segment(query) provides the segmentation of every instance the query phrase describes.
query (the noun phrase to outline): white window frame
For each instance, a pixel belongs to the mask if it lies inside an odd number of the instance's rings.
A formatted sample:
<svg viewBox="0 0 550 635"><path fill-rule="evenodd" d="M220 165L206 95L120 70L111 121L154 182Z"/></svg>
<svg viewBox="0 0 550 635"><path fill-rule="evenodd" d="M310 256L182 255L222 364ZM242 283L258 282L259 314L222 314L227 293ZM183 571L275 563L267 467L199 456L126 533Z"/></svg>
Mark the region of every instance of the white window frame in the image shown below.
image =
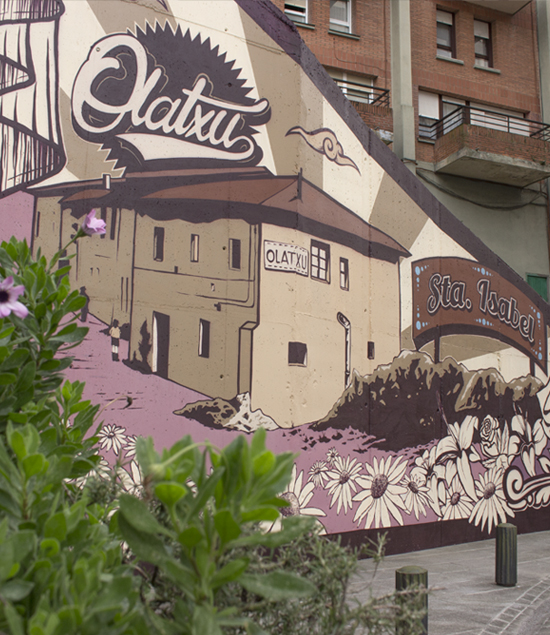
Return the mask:
<svg viewBox="0 0 550 635"><path fill-rule="evenodd" d="M328 68L327 71L329 75L338 86L344 94L350 101L369 104L375 102L375 97L373 89L373 78L351 73L337 69Z"/></svg>
<svg viewBox="0 0 550 635"><path fill-rule="evenodd" d="M284 13L294 22L300 24L309 24L309 15L308 8L309 0L290 0L284 4Z"/></svg>
<svg viewBox="0 0 550 635"><path fill-rule="evenodd" d="M329 28L334 31L346 33L352 33L352 0L330 0L331 2L329 21ZM342 20L332 17L332 6L333 2L341 2L345 3L347 11L347 20Z"/></svg>

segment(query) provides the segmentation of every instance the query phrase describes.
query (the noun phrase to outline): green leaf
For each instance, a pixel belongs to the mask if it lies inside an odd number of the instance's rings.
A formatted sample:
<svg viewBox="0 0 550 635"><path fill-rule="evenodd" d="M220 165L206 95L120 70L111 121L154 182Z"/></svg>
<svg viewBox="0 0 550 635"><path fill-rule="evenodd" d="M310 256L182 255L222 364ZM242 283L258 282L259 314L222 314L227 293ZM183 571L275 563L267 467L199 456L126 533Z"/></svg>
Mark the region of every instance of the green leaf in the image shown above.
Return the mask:
<svg viewBox="0 0 550 635"><path fill-rule="evenodd" d="M32 385L36 375L36 364L34 361L30 361L24 366L19 374L19 377L15 388L17 392L23 392L30 388Z"/></svg>
<svg viewBox="0 0 550 635"><path fill-rule="evenodd" d="M191 526L182 531L178 536L178 542L184 546L188 548L192 548L204 539L203 535L199 529L193 526Z"/></svg>
<svg viewBox="0 0 550 635"><path fill-rule="evenodd" d="M10 629L11 635L25 635L23 621L21 617L12 604L6 603L4 606L4 610L7 621Z"/></svg>
<svg viewBox="0 0 550 635"><path fill-rule="evenodd" d="M65 539L67 532L67 522L63 512L58 512L49 518L46 522L44 530L44 536L47 538L55 538L61 542Z"/></svg>
<svg viewBox="0 0 550 635"><path fill-rule="evenodd" d="M161 525L154 517L149 510L144 502L128 494L121 494L119 502L120 504L120 512L125 519L137 532L141 532L147 534L151 534L162 533L171 537L171 532Z"/></svg>
<svg viewBox="0 0 550 635"><path fill-rule="evenodd" d="M192 622L192 635L223 635L221 630L215 619L214 609L209 609L209 607L199 605L195 607Z"/></svg>
<svg viewBox="0 0 550 635"><path fill-rule="evenodd" d="M244 572L247 568L249 563L249 558L243 558L239 559L235 559L227 564L218 571L216 573L211 580L212 587L216 589L225 584L238 579Z"/></svg>
<svg viewBox="0 0 550 635"><path fill-rule="evenodd" d="M214 517L214 524L222 542L222 544L225 544L232 540L237 539L241 534L241 530L239 524L234 519L228 510L223 510L216 513Z"/></svg>
<svg viewBox="0 0 550 635"><path fill-rule="evenodd" d="M265 450L266 430L263 428L258 428L254 434L250 445L251 455L253 458L263 453Z"/></svg>
<svg viewBox="0 0 550 635"><path fill-rule="evenodd" d="M18 579L16 580L12 580L1 585L0 586L0 595L2 598L11 602L17 602L27 597L34 587L34 583L27 581Z"/></svg>
<svg viewBox="0 0 550 635"><path fill-rule="evenodd" d="M306 533L312 530L315 524L315 519L304 516L291 516L282 520L282 531L265 533L257 532L251 535L239 538L232 543L232 547L260 545L270 548L276 548L289 543Z"/></svg>
<svg viewBox="0 0 550 635"><path fill-rule="evenodd" d="M15 382L17 379L17 375L11 373L3 372L5 373L0 373L0 385L8 385Z"/></svg>
<svg viewBox="0 0 550 635"><path fill-rule="evenodd" d="M187 492L186 488L180 484L175 482L163 482L155 486L155 494L163 504L170 508L177 503Z"/></svg>
<svg viewBox="0 0 550 635"><path fill-rule="evenodd" d="M253 471L256 476L262 476L266 474L272 470L276 462L275 457L273 453L269 451L265 451L253 460Z"/></svg>
<svg viewBox="0 0 550 635"><path fill-rule="evenodd" d="M242 513L241 516L243 522L252 522L271 521L275 521L280 515L278 510L274 507L258 507L258 508L248 511Z"/></svg>
<svg viewBox="0 0 550 635"><path fill-rule="evenodd" d="M39 474L47 467L48 463L42 454L37 453L27 456L23 461L23 467L25 474L28 479L37 474Z"/></svg>
<svg viewBox="0 0 550 635"><path fill-rule="evenodd" d="M59 541L55 538L46 538L41 541L40 546L41 550L44 551L46 556L50 558L56 556L60 549L60 545Z"/></svg>
<svg viewBox="0 0 550 635"><path fill-rule="evenodd" d="M310 596L316 592L316 587L309 580L300 577L292 573L283 571L274 571L263 575L243 574L238 581L248 591L254 593L272 601L277 601Z"/></svg>
<svg viewBox="0 0 550 635"><path fill-rule="evenodd" d="M118 527L123 538L127 541L131 548L138 557L153 564L166 566L168 555L162 542L159 538L150 533L142 533L129 523L125 516L119 511L116 515Z"/></svg>

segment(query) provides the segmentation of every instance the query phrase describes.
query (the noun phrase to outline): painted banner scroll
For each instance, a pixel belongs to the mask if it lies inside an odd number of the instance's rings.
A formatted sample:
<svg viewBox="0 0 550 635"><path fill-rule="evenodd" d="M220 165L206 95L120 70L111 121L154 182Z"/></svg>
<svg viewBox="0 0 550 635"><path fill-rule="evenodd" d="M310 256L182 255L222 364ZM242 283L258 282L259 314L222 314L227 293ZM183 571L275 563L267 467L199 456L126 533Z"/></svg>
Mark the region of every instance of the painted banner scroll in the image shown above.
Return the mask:
<svg viewBox="0 0 550 635"><path fill-rule="evenodd" d="M445 257L419 260L412 263L413 279L413 330L415 343L419 348L426 343L444 335L457 334L478 334L498 339L515 347L524 353L545 372L547 367L547 344L545 319L539 308L519 289L500 275L477 262L459 258Z"/></svg>

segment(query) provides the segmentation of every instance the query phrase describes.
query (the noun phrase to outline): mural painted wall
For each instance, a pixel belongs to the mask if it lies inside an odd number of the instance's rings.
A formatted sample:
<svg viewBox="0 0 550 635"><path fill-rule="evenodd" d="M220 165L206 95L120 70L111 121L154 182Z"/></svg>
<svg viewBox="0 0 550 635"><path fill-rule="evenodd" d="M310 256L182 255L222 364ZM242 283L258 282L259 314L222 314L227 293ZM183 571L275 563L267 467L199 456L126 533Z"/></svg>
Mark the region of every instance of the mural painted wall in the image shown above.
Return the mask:
<svg viewBox="0 0 550 635"><path fill-rule="evenodd" d="M315 516L327 533L342 533L355 542L381 528L389 529L394 551L488 536L500 521L516 522L522 531L545 527L550 501L550 413L547 340L548 306L441 205L367 128L301 41L295 28L266 0L79 0L3 0L0 4L0 124L1 128L0 237L27 236L34 249L50 255L69 242L91 208L106 222L107 234L73 245L71 283L89 299L81 318L90 331L67 376L86 381L88 397L107 405L101 443L107 461L122 460L121 479L130 490L140 481L134 457L136 435L153 435L160 445L171 444L185 433L224 445L236 434L266 426L271 449L300 451L287 493L288 513Z"/></svg>

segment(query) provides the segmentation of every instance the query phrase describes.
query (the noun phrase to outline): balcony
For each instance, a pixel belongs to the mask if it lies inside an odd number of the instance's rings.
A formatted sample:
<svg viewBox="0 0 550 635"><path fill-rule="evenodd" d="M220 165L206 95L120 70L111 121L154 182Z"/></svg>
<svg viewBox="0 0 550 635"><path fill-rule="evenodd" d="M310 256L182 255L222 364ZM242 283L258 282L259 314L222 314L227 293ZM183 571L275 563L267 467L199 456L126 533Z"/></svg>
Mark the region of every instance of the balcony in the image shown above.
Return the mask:
<svg viewBox="0 0 550 635"><path fill-rule="evenodd" d="M343 80L333 77L333 79L345 95L352 103L365 123L367 125L376 132L379 137L387 144L391 143L393 139L393 121L392 112L390 108L390 90L384 89L370 85L357 83L347 80Z"/></svg>
<svg viewBox="0 0 550 635"><path fill-rule="evenodd" d="M481 7L500 11L507 14L512 15L516 13L529 3L532 0L465 0L469 3Z"/></svg>
<svg viewBox="0 0 550 635"><path fill-rule="evenodd" d="M419 129L419 138L434 141L434 155L435 171L469 178L522 187L550 177L550 125L535 121L468 106L460 106L442 119L431 123L431 120L420 120Z"/></svg>

